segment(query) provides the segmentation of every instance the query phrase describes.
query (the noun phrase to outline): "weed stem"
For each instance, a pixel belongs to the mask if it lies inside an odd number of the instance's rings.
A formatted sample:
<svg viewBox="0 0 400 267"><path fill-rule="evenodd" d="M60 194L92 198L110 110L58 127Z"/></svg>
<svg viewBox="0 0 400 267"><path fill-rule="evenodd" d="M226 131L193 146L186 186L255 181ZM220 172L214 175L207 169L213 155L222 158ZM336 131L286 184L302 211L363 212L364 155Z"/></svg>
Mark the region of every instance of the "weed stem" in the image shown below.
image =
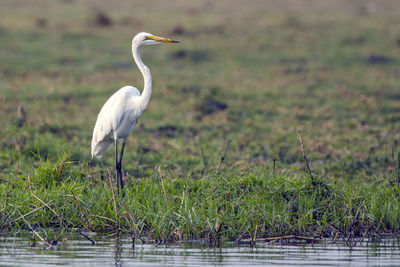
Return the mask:
<svg viewBox="0 0 400 267"><path fill-rule="evenodd" d="M226 148L222 157L221 158L216 170L218 171L221 165L224 161L226 157L227 152L229 148L229 146L231 142L231 140L228 140Z"/></svg>
<svg viewBox="0 0 400 267"><path fill-rule="evenodd" d="M306 155L303 141L301 134L301 131L299 130L297 130L299 137L302 151L304 160L309 174L312 181L314 181L314 178L311 171Z"/></svg>

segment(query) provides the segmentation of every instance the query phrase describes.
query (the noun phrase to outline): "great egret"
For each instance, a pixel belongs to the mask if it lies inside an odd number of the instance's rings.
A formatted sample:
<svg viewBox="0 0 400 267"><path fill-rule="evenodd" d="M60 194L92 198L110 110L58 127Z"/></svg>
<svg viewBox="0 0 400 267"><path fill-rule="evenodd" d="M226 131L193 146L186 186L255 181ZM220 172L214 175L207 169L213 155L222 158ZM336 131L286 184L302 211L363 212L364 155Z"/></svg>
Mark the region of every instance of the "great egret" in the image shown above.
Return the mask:
<svg viewBox="0 0 400 267"><path fill-rule="evenodd" d="M120 89L109 98L102 108L97 118L93 133L91 149L92 157L101 158L111 144L114 143L115 147L115 163L117 191L119 195L119 188L123 189L122 170L122 158L127 138L136 125L143 112L146 108L150 100L152 89L152 77L149 69L142 61L139 52L139 48L143 45L150 45L164 43L178 43L178 41L152 35L148 33L143 32L136 35L132 41L132 52L134 60L142 74L144 79L144 88L142 94L137 88L130 86L125 86ZM123 139L119 159L118 158L118 139Z"/></svg>

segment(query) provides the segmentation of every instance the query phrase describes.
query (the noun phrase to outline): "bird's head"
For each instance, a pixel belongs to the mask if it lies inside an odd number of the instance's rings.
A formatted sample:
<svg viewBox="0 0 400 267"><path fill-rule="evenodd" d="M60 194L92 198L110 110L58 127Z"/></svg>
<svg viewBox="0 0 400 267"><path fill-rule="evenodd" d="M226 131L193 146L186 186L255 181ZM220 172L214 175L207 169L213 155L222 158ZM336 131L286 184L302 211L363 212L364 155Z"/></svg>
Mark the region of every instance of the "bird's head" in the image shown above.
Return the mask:
<svg viewBox="0 0 400 267"><path fill-rule="evenodd" d="M145 32L141 32L134 37L133 42L134 43L138 44L139 46L144 45L149 45L165 43L179 43L179 41L174 40L157 36Z"/></svg>

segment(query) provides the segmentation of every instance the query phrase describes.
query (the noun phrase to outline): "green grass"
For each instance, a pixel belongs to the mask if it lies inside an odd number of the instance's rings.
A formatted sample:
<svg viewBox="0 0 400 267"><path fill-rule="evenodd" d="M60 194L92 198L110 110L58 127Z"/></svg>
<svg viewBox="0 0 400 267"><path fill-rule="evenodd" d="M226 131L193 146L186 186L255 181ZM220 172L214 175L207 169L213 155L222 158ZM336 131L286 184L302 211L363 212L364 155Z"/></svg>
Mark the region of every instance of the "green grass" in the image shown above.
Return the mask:
<svg viewBox="0 0 400 267"><path fill-rule="evenodd" d="M111 179L88 174L88 170L65 155L55 162L41 161L33 173L27 176L18 175L15 179L2 183L0 189L2 217L1 226L2 231L40 229L56 241L66 230L83 229L100 232L117 231L132 233L138 238L148 238L159 241L167 241L205 239L215 243L221 240L237 241L246 238L256 238L291 235L310 235L322 238L346 237L377 236L386 233L398 232L400 225L400 186L384 180L377 180L373 182L359 182L355 185L345 181L335 182L316 178L312 180L290 172L278 176L268 175L268 170L260 168L250 172L212 171L196 180L190 177L172 178L162 178L155 173L148 177L127 180L125 196L122 200L115 195L110 185Z"/></svg>
<svg viewBox="0 0 400 267"><path fill-rule="evenodd" d="M0 225L3 231L42 229L88 229L96 231L121 230L160 240L204 238L235 240L241 238L291 234L331 236L359 236L399 232L398 143L400 136L400 80L399 76L400 24L397 18L400 7L396 1L382 1L373 8L367 1L346 2L297 1L289 4L254 2L217 3L180 1L132 3L124 0L112 5L104 1L41 1L17 4L4 0L0 5L0 78L0 121L2 128L0 143L0 188L1 192ZM130 43L134 33L145 31L183 41L178 45L164 45L142 48L142 58L152 71L154 85L152 98L137 127L129 138L124 159L127 187L123 204L114 204L107 168L114 174L112 149L99 161L90 158L90 140L96 117L103 103L120 87L130 84L141 89L143 81L131 58ZM301 130L315 180L310 180L305 168L296 129ZM100 27L94 23L97 10L102 10L114 23L109 27ZM165 178L166 200L156 166L160 167ZM228 140L232 140L225 160L217 171ZM218 109L217 103L226 105L226 109ZM275 174L272 168L274 158L276 162ZM22 106L26 116L17 110Z"/></svg>

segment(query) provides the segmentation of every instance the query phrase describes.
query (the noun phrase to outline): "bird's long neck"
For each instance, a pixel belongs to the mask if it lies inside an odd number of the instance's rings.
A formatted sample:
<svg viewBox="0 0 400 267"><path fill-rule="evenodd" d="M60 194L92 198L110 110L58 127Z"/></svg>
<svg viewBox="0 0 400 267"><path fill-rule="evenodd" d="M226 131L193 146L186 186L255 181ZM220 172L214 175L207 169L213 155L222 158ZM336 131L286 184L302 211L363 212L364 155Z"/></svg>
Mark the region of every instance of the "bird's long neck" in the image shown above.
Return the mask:
<svg viewBox="0 0 400 267"><path fill-rule="evenodd" d="M144 87L141 95L140 106L141 110L143 111L147 106L149 102L151 96L152 88L152 79L151 74L149 69L143 62L140 56L139 51L139 46L138 46L134 44L132 46L132 52L135 62L137 65L143 76L144 80Z"/></svg>

